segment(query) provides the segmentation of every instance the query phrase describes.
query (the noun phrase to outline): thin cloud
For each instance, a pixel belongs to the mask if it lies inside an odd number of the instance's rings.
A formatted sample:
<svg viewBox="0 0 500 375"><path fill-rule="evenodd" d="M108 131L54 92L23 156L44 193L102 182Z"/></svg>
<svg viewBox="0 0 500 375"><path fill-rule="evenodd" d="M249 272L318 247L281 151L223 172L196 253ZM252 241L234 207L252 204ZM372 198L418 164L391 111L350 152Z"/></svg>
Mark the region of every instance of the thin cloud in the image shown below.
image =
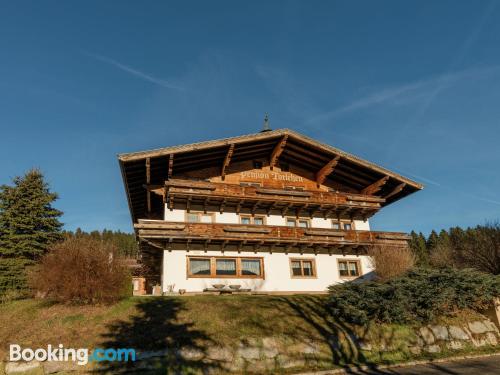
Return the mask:
<svg viewBox="0 0 500 375"><path fill-rule="evenodd" d="M108 64L137 77L155 84L165 88L179 90L185 90L185 88L172 83L162 79L157 78L148 74L121 63L117 61L102 55L86 52L81 52L85 55L94 59Z"/></svg>
<svg viewBox="0 0 500 375"><path fill-rule="evenodd" d="M479 196L475 194L471 194L465 191L457 189L456 186L450 187L452 186L444 185L441 183L422 176L409 173L408 172L399 170L395 168L391 168L395 171L411 177L424 182L425 183L450 191L457 193L470 198L498 205L500 205L500 201L483 197L484 196Z"/></svg>
<svg viewBox="0 0 500 375"><path fill-rule="evenodd" d="M474 68L443 75L429 79L417 81L380 90L358 99L344 106L316 115L308 120L309 123L315 123L330 120L340 115L367 108L375 105L384 104L393 104L403 99L424 98L427 106L433 100L437 93L445 88L450 86L458 81L469 77L473 77L494 71L498 71L498 66L491 67Z"/></svg>

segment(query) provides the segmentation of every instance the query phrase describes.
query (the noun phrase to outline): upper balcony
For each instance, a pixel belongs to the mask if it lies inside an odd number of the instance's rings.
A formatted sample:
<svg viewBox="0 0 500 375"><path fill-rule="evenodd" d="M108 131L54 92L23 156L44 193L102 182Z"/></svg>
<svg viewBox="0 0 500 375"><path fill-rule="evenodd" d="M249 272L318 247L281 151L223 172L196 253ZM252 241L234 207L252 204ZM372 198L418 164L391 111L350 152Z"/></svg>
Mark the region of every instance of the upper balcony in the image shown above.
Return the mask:
<svg viewBox="0 0 500 375"><path fill-rule="evenodd" d="M169 222L158 220L140 220L134 225L140 240L154 247L169 250L208 250L237 251L261 251L293 253L327 253L364 252L371 247L378 246L392 248L407 247L409 236L405 233L326 229L279 226L270 226L212 223L189 223Z"/></svg>
<svg viewBox="0 0 500 375"><path fill-rule="evenodd" d="M173 179L165 182L165 188L159 187L149 189L163 195L170 209L182 209L187 210L228 212L275 215L303 216L329 218L365 220L377 212L385 201L383 198L365 195L338 192L316 191L305 191L274 189L255 186L243 186L232 184Z"/></svg>

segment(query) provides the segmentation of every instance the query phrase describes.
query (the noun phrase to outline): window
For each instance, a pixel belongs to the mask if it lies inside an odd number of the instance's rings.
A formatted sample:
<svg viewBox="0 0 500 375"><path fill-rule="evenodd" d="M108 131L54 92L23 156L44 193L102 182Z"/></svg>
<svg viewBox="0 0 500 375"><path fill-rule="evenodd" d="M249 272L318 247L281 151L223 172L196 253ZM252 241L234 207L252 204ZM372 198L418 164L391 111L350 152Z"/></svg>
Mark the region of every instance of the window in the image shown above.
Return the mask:
<svg viewBox="0 0 500 375"><path fill-rule="evenodd" d="M186 221L192 223L212 223L216 220L214 220L214 215L212 214L206 214L199 212L190 212L186 214Z"/></svg>
<svg viewBox="0 0 500 375"><path fill-rule="evenodd" d="M261 259L241 259L241 274L243 275L260 276L261 274Z"/></svg>
<svg viewBox="0 0 500 375"><path fill-rule="evenodd" d="M341 278L345 278L356 277L360 276L361 272L360 271L360 264L359 260L339 260L338 262L339 274Z"/></svg>
<svg viewBox="0 0 500 375"><path fill-rule="evenodd" d="M244 257L187 257L187 277L196 278L264 278L264 269L263 258L257 257L246 258Z"/></svg>
<svg viewBox="0 0 500 375"><path fill-rule="evenodd" d="M200 222L200 217L198 213L187 213L187 222L193 223Z"/></svg>
<svg viewBox="0 0 500 375"><path fill-rule="evenodd" d="M344 221L332 220L332 229L340 230L341 229L346 230L350 230L354 229L353 227L353 223L350 221Z"/></svg>
<svg viewBox="0 0 500 375"><path fill-rule="evenodd" d="M217 276L224 275L231 275L235 276L236 274L236 259L226 259L222 258L220 259L216 259L216 274Z"/></svg>
<svg viewBox="0 0 500 375"><path fill-rule="evenodd" d="M284 190L295 191L303 191L305 190L304 187L300 186L284 186Z"/></svg>
<svg viewBox="0 0 500 375"><path fill-rule="evenodd" d="M287 218L286 221L286 226L295 227L293 226L304 228L309 228L310 226L310 221L306 219Z"/></svg>
<svg viewBox="0 0 500 375"><path fill-rule="evenodd" d="M316 277L315 260L313 259L290 259L291 273L292 278L309 278Z"/></svg>
<svg viewBox="0 0 500 375"><path fill-rule="evenodd" d="M256 169L262 169L263 164L262 161L254 160L253 163L253 168Z"/></svg>
<svg viewBox="0 0 500 375"><path fill-rule="evenodd" d="M290 169L289 164L282 162L280 162L279 165L282 172L288 172Z"/></svg>
<svg viewBox="0 0 500 375"><path fill-rule="evenodd" d="M240 186L245 187L247 186L260 187L262 186L261 183L257 182L240 182Z"/></svg>
<svg viewBox="0 0 500 375"><path fill-rule="evenodd" d="M211 264L210 258L191 258L189 264L189 271L190 275L210 275L211 271Z"/></svg>
<svg viewBox="0 0 500 375"><path fill-rule="evenodd" d="M241 224L248 225L265 225L265 217L263 216L251 216L247 215L243 216L244 215L240 216L240 220Z"/></svg>

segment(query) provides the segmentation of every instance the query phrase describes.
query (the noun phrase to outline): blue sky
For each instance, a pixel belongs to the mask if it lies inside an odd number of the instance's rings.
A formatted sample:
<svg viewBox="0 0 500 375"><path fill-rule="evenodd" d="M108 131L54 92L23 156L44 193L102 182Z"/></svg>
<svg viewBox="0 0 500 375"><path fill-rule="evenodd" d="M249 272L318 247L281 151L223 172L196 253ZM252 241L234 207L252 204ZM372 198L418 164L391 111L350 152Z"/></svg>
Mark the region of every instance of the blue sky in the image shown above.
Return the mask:
<svg viewBox="0 0 500 375"><path fill-rule="evenodd" d="M272 128L288 127L362 157L424 183L427 188L382 210L371 222L376 230L423 231L459 226L470 226L500 219L500 6L499 2L441 1L302 1L216 1L150 2L126 1L34 2L19 1L3 2L0 19L0 184L32 167L40 167L59 196L56 206L65 212L63 219L67 228L132 230L116 154L260 131L264 113L269 112Z"/></svg>

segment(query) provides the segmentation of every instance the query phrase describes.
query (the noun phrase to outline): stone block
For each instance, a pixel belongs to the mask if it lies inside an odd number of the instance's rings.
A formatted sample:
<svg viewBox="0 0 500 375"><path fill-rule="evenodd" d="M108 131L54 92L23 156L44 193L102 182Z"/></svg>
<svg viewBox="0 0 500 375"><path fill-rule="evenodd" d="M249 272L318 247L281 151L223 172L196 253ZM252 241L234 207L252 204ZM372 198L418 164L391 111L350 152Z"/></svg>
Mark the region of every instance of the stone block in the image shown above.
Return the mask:
<svg viewBox="0 0 500 375"><path fill-rule="evenodd" d="M260 349L257 347L241 346L238 350L238 356L246 360L251 360L260 359Z"/></svg>
<svg viewBox="0 0 500 375"><path fill-rule="evenodd" d="M470 340L470 338L465 331L461 327L457 326L450 326L448 327L451 338L457 340Z"/></svg>
<svg viewBox="0 0 500 375"><path fill-rule="evenodd" d="M441 352L441 348L437 345L429 345L425 347L424 350L430 353L437 353Z"/></svg>
<svg viewBox="0 0 500 375"><path fill-rule="evenodd" d="M489 332L494 332L498 333L499 332L497 327L496 326L492 321L488 320L484 320L483 323Z"/></svg>
<svg viewBox="0 0 500 375"><path fill-rule="evenodd" d="M446 347L452 350L457 350L463 348L463 345L461 341L454 340L450 340L452 341L447 342Z"/></svg>
<svg viewBox="0 0 500 375"><path fill-rule="evenodd" d="M276 357L279 353L279 345L275 338L270 337L266 337L262 339L262 348L263 356L267 358L272 358Z"/></svg>
<svg viewBox="0 0 500 375"><path fill-rule="evenodd" d="M16 374L22 374L22 373L30 371L30 372L34 372L39 369L41 374L42 373L43 373L42 367L40 362L36 361L32 361L28 362L8 362L5 367L5 372L7 375Z"/></svg>
<svg viewBox="0 0 500 375"><path fill-rule="evenodd" d="M482 334L488 332L488 327L481 321L476 321L474 322L469 322L468 325L470 331L474 334Z"/></svg>
<svg viewBox="0 0 500 375"><path fill-rule="evenodd" d="M429 345L434 344L435 340L435 339L431 330L427 327L422 327L419 329L420 335L425 343L425 344Z"/></svg>
<svg viewBox="0 0 500 375"><path fill-rule="evenodd" d="M449 336L447 328L444 326L437 325L433 325L428 327L430 328L430 329L434 335L437 340L448 340L449 338Z"/></svg>
<svg viewBox="0 0 500 375"><path fill-rule="evenodd" d="M409 351L414 355L420 355L422 351L422 348L419 346L411 346L413 347L409 347Z"/></svg>
<svg viewBox="0 0 500 375"><path fill-rule="evenodd" d="M497 338L495 334L491 332L487 332L486 335L486 340L490 345L495 346L499 343L498 342Z"/></svg>

